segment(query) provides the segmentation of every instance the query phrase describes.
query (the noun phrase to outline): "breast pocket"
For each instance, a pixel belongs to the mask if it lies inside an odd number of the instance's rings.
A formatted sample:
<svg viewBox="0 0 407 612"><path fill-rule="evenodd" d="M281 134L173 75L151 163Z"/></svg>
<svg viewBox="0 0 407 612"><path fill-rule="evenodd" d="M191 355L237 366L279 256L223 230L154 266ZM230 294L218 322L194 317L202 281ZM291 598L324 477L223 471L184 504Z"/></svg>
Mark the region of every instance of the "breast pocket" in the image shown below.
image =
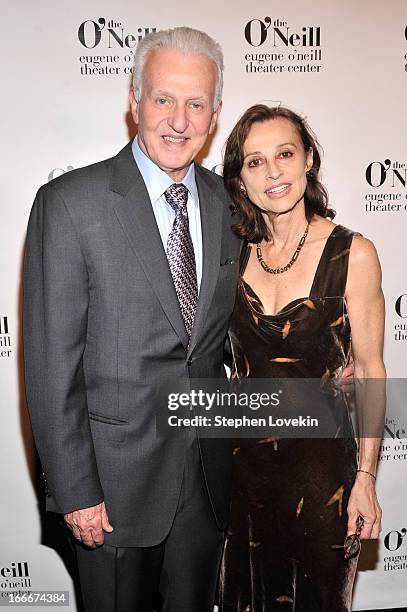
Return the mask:
<svg viewBox="0 0 407 612"><path fill-rule="evenodd" d="M238 269L238 259L234 258L230 258L226 257L220 264L219 269L219 280L225 279L229 279L229 278L233 280L235 278L237 281Z"/></svg>

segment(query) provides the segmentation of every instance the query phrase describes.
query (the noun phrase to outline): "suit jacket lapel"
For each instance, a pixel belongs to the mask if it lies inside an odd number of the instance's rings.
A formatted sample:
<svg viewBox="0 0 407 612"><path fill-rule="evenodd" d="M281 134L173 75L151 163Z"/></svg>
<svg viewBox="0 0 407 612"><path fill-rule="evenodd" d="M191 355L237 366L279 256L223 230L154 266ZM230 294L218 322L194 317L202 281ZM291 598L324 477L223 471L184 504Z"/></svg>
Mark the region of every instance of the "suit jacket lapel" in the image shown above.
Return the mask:
<svg viewBox="0 0 407 612"><path fill-rule="evenodd" d="M167 259L146 187L133 156L130 142L115 158L111 181L111 189L124 197L116 206L115 212L125 234L162 306L164 312L173 328L180 338L183 345L187 350L189 340L180 311L179 305L168 265Z"/></svg>
<svg viewBox="0 0 407 612"><path fill-rule="evenodd" d="M203 330L208 310L211 303L219 272L222 231L222 220L224 204L219 198L212 185L201 170L199 166L195 166L196 180L198 189L201 217L203 252L203 269L197 309L190 343L188 353L190 354L196 345Z"/></svg>

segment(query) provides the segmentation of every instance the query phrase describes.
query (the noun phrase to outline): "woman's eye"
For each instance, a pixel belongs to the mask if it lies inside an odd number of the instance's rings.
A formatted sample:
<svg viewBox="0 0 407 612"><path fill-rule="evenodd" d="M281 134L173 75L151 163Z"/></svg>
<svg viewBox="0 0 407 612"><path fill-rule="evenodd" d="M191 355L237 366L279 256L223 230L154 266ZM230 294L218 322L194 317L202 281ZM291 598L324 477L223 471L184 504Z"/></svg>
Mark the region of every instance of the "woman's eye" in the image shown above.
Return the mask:
<svg viewBox="0 0 407 612"><path fill-rule="evenodd" d="M165 98L158 98L157 101L158 104L161 105L165 105L167 103L167 99Z"/></svg>
<svg viewBox="0 0 407 612"><path fill-rule="evenodd" d="M200 110L202 108L202 104L198 102L192 102L190 105L193 110Z"/></svg>
<svg viewBox="0 0 407 612"><path fill-rule="evenodd" d="M284 159L292 157L293 153L290 151L284 151L280 153L280 157L284 158Z"/></svg>
<svg viewBox="0 0 407 612"><path fill-rule="evenodd" d="M256 167L260 165L261 164L261 160L256 158L249 161L248 166L251 167Z"/></svg>

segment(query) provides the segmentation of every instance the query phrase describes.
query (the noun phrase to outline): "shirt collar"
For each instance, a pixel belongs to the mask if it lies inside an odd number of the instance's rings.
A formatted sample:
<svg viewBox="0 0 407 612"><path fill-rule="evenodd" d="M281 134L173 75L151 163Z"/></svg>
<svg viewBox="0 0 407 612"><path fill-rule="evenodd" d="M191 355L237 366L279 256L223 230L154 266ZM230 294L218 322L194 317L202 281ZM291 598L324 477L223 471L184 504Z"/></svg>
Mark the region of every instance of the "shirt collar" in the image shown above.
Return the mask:
<svg viewBox="0 0 407 612"><path fill-rule="evenodd" d="M175 181L156 165L141 149L137 137L133 139L132 148L133 155L145 183L152 204L154 204ZM194 163L191 163L185 177L180 182L184 184L187 188L194 204L197 207L199 203L198 193L195 176L195 168Z"/></svg>

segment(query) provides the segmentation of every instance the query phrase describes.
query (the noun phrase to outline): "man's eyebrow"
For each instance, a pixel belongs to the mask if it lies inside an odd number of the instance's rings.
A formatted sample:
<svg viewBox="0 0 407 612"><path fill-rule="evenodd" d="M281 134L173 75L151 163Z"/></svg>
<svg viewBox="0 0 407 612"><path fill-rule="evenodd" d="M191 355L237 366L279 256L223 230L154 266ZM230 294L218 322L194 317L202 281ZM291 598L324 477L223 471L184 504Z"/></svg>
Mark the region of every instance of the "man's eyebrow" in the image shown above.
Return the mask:
<svg viewBox="0 0 407 612"><path fill-rule="evenodd" d="M171 94L163 90L153 90L152 93L154 95L159 95L171 97Z"/></svg>
<svg viewBox="0 0 407 612"><path fill-rule="evenodd" d="M158 89L159 90L154 90L152 91L152 95L157 96L162 96L173 97L173 95L167 91ZM189 100L204 100L208 99L208 96L202 95L198 95L196 96L192 96L186 99Z"/></svg>

